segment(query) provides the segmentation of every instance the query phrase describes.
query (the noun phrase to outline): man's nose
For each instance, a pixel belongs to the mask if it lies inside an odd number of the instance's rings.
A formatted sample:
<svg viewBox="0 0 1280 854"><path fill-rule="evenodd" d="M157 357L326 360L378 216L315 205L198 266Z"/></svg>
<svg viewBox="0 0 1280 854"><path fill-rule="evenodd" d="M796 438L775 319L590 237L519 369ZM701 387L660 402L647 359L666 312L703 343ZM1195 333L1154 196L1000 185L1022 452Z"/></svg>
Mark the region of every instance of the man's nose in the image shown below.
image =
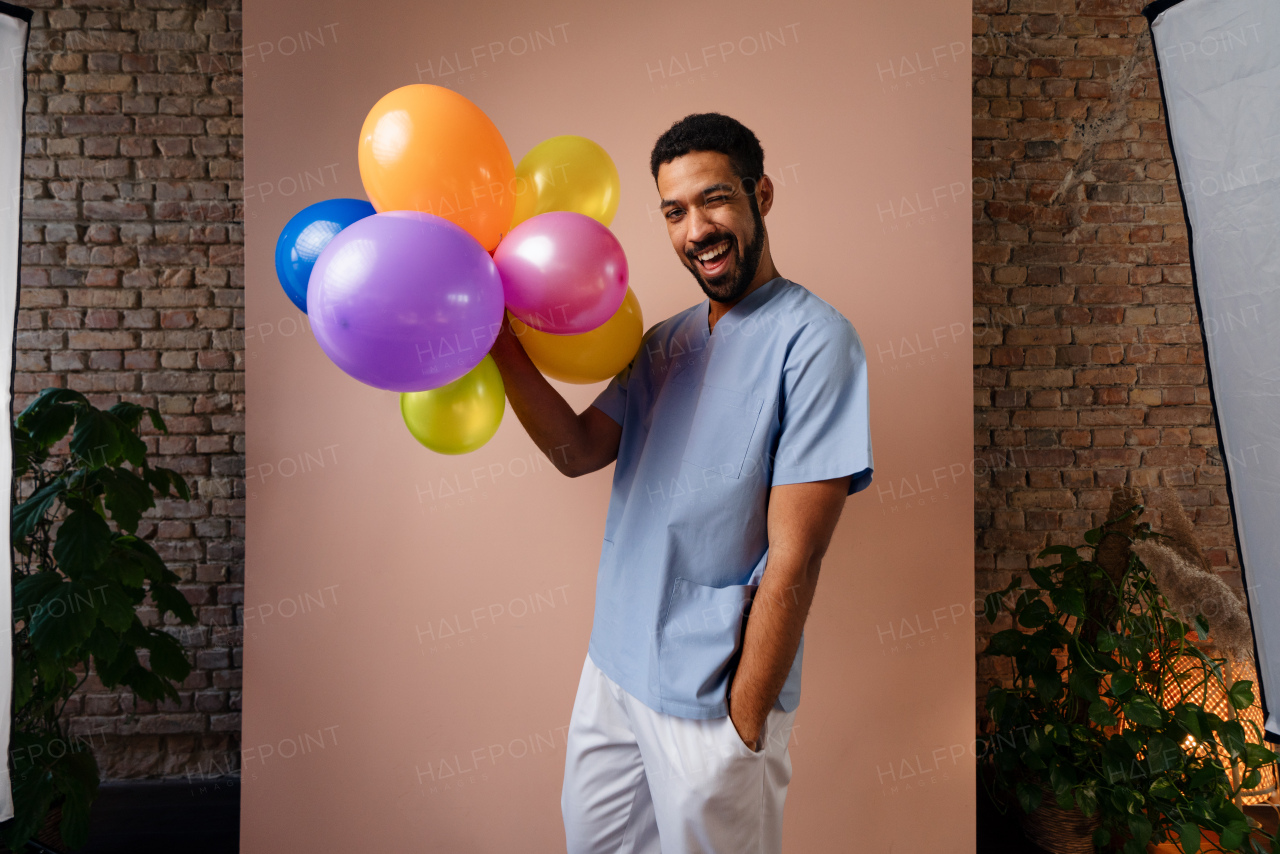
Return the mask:
<svg viewBox="0 0 1280 854"><path fill-rule="evenodd" d="M714 223L699 210L695 208L688 213L688 231L687 235L690 242L697 243L709 238L716 230Z"/></svg>

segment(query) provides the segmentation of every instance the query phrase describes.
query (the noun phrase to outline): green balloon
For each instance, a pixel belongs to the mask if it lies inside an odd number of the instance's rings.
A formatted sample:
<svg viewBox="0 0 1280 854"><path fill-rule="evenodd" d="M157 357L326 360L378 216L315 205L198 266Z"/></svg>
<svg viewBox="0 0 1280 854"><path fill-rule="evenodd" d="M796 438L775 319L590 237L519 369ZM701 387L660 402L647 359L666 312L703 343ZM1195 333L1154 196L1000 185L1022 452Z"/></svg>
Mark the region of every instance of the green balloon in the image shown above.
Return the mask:
<svg viewBox="0 0 1280 854"><path fill-rule="evenodd" d="M491 356L486 355L477 366L458 380L435 389L400 393L401 413L410 432L424 447L442 454L461 454L473 451L484 445L497 431L505 410L505 394L500 372Z"/></svg>

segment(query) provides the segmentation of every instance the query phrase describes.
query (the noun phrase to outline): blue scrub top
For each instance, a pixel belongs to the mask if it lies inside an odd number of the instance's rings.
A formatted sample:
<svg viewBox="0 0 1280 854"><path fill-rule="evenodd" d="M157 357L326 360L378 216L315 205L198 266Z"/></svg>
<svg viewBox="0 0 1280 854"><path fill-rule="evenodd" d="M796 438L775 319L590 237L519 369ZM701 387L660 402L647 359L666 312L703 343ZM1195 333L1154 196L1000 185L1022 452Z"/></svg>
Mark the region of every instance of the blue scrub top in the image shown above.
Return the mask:
<svg viewBox="0 0 1280 854"><path fill-rule="evenodd" d="M740 654L748 610L767 563L767 502L771 486L852 475L849 494L865 489L873 478L865 352L854 328L843 315L802 286L778 276L745 296L708 330L709 299L649 328L632 363L616 376L592 404L623 426L598 572L595 612L588 654L620 686L658 712L686 718L713 718L727 714L727 688ZM804 636L777 704L789 712L798 705Z"/></svg>

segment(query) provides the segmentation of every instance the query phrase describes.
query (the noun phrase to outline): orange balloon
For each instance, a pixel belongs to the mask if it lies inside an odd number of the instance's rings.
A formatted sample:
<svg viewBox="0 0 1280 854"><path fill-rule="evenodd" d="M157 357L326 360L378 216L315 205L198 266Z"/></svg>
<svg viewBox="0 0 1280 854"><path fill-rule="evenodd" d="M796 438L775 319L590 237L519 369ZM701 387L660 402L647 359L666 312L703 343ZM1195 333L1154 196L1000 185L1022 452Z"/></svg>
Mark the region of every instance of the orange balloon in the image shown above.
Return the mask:
<svg viewBox="0 0 1280 854"><path fill-rule="evenodd" d="M384 95L368 113L361 131L358 154L359 169L366 194L377 211L414 210L439 216L461 226L491 253L509 229L514 209L514 164L504 140L493 122L470 100L446 88L430 84L410 84Z"/></svg>
<svg viewBox="0 0 1280 854"><path fill-rule="evenodd" d="M628 365L639 349L644 327L640 305L632 289L628 287L622 304L612 317L602 325L583 333L564 335L552 334L533 329L508 312L512 328L535 366L546 376L569 383L586 384L610 379Z"/></svg>

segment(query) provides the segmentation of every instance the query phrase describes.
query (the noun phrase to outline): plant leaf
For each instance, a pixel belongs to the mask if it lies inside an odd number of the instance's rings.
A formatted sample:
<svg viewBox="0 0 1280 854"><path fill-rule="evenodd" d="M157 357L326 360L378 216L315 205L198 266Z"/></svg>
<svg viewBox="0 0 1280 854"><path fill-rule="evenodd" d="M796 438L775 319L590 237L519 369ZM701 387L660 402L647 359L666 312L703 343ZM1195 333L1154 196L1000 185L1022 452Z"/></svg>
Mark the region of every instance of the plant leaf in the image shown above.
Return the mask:
<svg viewBox="0 0 1280 854"><path fill-rule="evenodd" d="M1191 822L1185 822L1178 826L1178 835L1179 841L1184 850L1185 854L1195 854L1199 851L1201 842L1200 835L1200 830L1198 826Z"/></svg>
<svg viewBox="0 0 1280 854"><path fill-rule="evenodd" d="M985 652L990 655L1011 656L1017 654L1024 646L1026 637L1023 633L1015 629L1006 629L992 636Z"/></svg>
<svg viewBox="0 0 1280 854"><path fill-rule="evenodd" d="M153 585L149 591L152 599L160 610L162 614L167 611L173 612L183 624L189 624L195 622L195 617L189 602L181 592L174 587Z"/></svg>
<svg viewBox="0 0 1280 854"><path fill-rule="evenodd" d="M1171 739L1161 734L1155 734L1150 737L1146 748L1147 762L1152 772L1157 774L1170 771L1176 772L1183 762L1185 755L1179 745Z"/></svg>
<svg viewBox="0 0 1280 854"><path fill-rule="evenodd" d="M145 557L129 547L120 547L123 543L124 537L120 537L115 540L116 547L111 550L98 570L97 574L128 587L142 589L145 581Z"/></svg>
<svg viewBox="0 0 1280 854"><path fill-rule="evenodd" d="M1236 849L1243 843L1248 831L1248 826L1246 822L1233 821L1225 827L1220 836L1220 846L1225 849L1230 850Z"/></svg>
<svg viewBox="0 0 1280 854"><path fill-rule="evenodd" d="M136 618L136 603L133 597L129 595L123 587L118 584L102 584L99 588L101 603L98 613L99 619L109 628L116 632L123 633L132 625Z"/></svg>
<svg viewBox="0 0 1280 854"><path fill-rule="evenodd" d="M115 464L121 454L122 446L118 433L115 419L101 411L87 406L77 413L76 423L69 449L92 469Z"/></svg>
<svg viewBox="0 0 1280 854"><path fill-rule="evenodd" d="M1106 727L1113 726L1118 723L1118 719L1108 704L1100 699L1090 704L1088 711L1089 719L1100 726Z"/></svg>
<svg viewBox="0 0 1280 854"><path fill-rule="evenodd" d="M1019 624L1028 628L1037 628L1050 621L1052 617L1048 605L1041 599L1034 599L1028 603L1019 615L1018 620Z"/></svg>
<svg viewBox="0 0 1280 854"><path fill-rule="evenodd" d="M1228 693L1228 697L1231 704L1236 710L1245 710L1252 706L1254 702L1254 694L1252 690L1253 682L1246 680L1239 680L1232 685Z"/></svg>
<svg viewBox="0 0 1280 854"><path fill-rule="evenodd" d="M97 570L111 546L111 531L106 521L90 509L82 508L74 510L62 523L57 532L52 551L58 565L71 578ZM84 502L75 501L77 505Z"/></svg>
<svg viewBox="0 0 1280 854"><path fill-rule="evenodd" d="M999 592L992 592L987 595L984 600L984 615L989 623L994 623L998 616L1001 604L1001 596Z"/></svg>
<svg viewBox="0 0 1280 854"><path fill-rule="evenodd" d="M1124 704L1123 711L1126 719L1143 726L1160 727L1163 721L1161 713L1152 699L1146 694L1140 693Z"/></svg>
<svg viewBox="0 0 1280 854"><path fill-rule="evenodd" d="M112 518L120 529L129 533L134 533L143 514L149 509L154 507L155 503L151 487L134 473L123 468L101 469L98 474L105 488L104 503Z"/></svg>
<svg viewBox="0 0 1280 854"><path fill-rule="evenodd" d="M1177 798L1180 794L1179 790L1168 777L1161 776L1152 783L1148 791L1149 795L1154 798L1162 798L1171 800Z"/></svg>
<svg viewBox="0 0 1280 854"><path fill-rule="evenodd" d="M167 427L159 410L153 407L148 407L146 411L150 419L153 426L156 430L168 434Z"/></svg>
<svg viewBox="0 0 1280 854"><path fill-rule="evenodd" d="M63 582L62 576L54 570L47 570L30 575L15 584L13 590L13 607L15 620L22 619L28 621L40 603L55 587Z"/></svg>
<svg viewBox="0 0 1280 854"><path fill-rule="evenodd" d="M107 411L131 431L135 430L145 412L145 408L138 404L127 401L120 401L110 407Z"/></svg>
<svg viewBox="0 0 1280 854"><path fill-rule="evenodd" d="M1276 761L1277 754L1261 745L1252 743L1246 743L1244 753L1244 759L1247 768L1253 769L1262 767Z"/></svg>
<svg viewBox="0 0 1280 854"><path fill-rule="evenodd" d="M1150 821L1143 815L1131 815L1128 820L1128 825L1133 837L1133 841L1137 842L1139 846L1145 846L1152 834L1152 827Z"/></svg>
<svg viewBox="0 0 1280 854"><path fill-rule="evenodd" d="M1192 774L1188 782L1189 788L1193 790L1202 790L1208 787L1213 787L1225 779L1225 771L1219 766L1211 764L1197 770Z"/></svg>
<svg viewBox="0 0 1280 854"><path fill-rule="evenodd" d="M1216 727L1222 743L1232 758L1240 756L1245 752L1246 742L1243 726L1237 721L1227 721Z"/></svg>
<svg viewBox="0 0 1280 854"><path fill-rule="evenodd" d="M1091 816L1097 809L1096 781L1090 780L1080 787L1075 793L1078 806L1085 816Z"/></svg>
<svg viewBox="0 0 1280 854"><path fill-rule="evenodd" d="M189 488L181 475L174 470L164 467L148 467L144 474L146 480L154 486L158 493L168 497L171 484L181 499L189 500L190 496Z"/></svg>
<svg viewBox="0 0 1280 854"><path fill-rule="evenodd" d="M75 580L57 585L44 599L31 616L29 636L37 653L45 652L60 656L72 650L90 636L96 619L95 593Z"/></svg>
<svg viewBox="0 0 1280 854"><path fill-rule="evenodd" d="M1136 686L1136 680L1130 673L1124 672L1113 675L1111 682L1111 692L1118 697L1120 697L1132 691Z"/></svg>
<svg viewBox="0 0 1280 854"><path fill-rule="evenodd" d="M1032 786L1024 782L1018 782L1015 788L1015 792L1019 803L1024 812L1029 813L1033 812L1040 804L1042 799L1042 794L1038 787Z"/></svg>
<svg viewBox="0 0 1280 854"><path fill-rule="evenodd" d="M1198 741L1202 739L1202 731L1198 717L1195 709L1186 704L1179 704L1174 711L1174 718L1190 735Z"/></svg>
<svg viewBox="0 0 1280 854"><path fill-rule="evenodd" d="M1060 555L1060 560L1055 568L1062 569L1072 566L1080 562L1078 551L1075 547L1068 545L1054 545L1046 548L1038 553L1038 558L1043 559L1052 555Z"/></svg>
<svg viewBox="0 0 1280 854"><path fill-rule="evenodd" d="M21 426L27 430L32 440L41 448L47 448L55 444L64 437L75 421L76 411L74 407L66 404L54 404L44 409L34 413L23 421Z"/></svg>
<svg viewBox="0 0 1280 854"><path fill-rule="evenodd" d="M55 404L68 402L88 405L88 399L81 393L68 388L56 387L45 387L28 405L17 418L21 426L25 427L26 421L32 414L43 410Z"/></svg>
<svg viewBox="0 0 1280 854"><path fill-rule="evenodd" d="M171 580L167 575L174 575L167 568L162 560L149 543L134 536L126 535L116 539L116 544L124 547L129 550L143 571L145 580L155 583L167 583Z"/></svg>
<svg viewBox="0 0 1280 854"><path fill-rule="evenodd" d="M94 655L94 664L100 680L106 687L113 687L120 684L134 668L141 669L135 650L130 644L122 647L117 645L114 656L109 658Z"/></svg>
<svg viewBox="0 0 1280 854"><path fill-rule="evenodd" d="M1118 637L1110 631L1105 629L1098 634L1096 643L1099 650L1108 653L1114 651L1118 644Z"/></svg>
<svg viewBox="0 0 1280 854"><path fill-rule="evenodd" d="M99 769L91 752L82 748L68 751L54 764L55 782L58 789L66 797L62 807L62 816L59 829L67 846L76 849L83 847L88 841L90 807L99 790Z"/></svg>
<svg viewBox="0 0 1280 854"><path fill-rule="evenodd" d="M171 481L178 496L183 500L190 500L191 495L188 484L181 474L175 470L167 468L159 468L160 471L167 473Z"/></svg>
<svg viewBox="0 0 1280 854"><path fill-rule="evenodd" d="M1078 618L1084 616L1085 602L1083 592L1078 589L1068 587L1056 588L1050 592L1050 598L1061 611Z"/></svg>
<svg viewBox="0 0 1280 854"><path fill-rule="evenodd" d="M1078 696L1088 700L1097 697L1097 693L1098 679L1079 668L1072 670L1068 680L1069 689Z"/></svg>
<svg viewBox="0 0 1280 854"><path fill-rule="evenodd" d="M180 642L168 633L152 629L149 641L146 645L150 652L150 670L157 676L180 683L191 672L191 665Z"/></svg>
<svg viewBox="0 0 1280 854"><path fill-rule="evenodd" d="M36 526L53 503L66 490L66 483L60 478L45 485L12 510L11 523L13 527L12 538L14 542L20 542L30 537Z"/></svg>

